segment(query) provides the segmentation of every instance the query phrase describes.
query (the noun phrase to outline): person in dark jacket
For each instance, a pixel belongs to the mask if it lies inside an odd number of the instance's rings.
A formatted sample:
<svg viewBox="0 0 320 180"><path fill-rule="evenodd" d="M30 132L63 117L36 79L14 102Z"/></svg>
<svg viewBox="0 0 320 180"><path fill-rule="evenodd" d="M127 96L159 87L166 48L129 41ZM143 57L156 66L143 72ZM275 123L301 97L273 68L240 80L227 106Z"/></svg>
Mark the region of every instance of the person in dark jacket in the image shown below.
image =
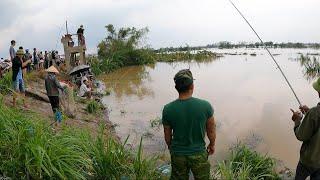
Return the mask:
<svg viewBox="0 0 320 180"><path fill-rule="evenodd" d="M18 93L22 94L24 107L27 107L24 96L25 96L25 90L24 83L23 74L22 70L29 64L31 63L31 61L30 59L24 62L23 61L24 52L22 49L18 49L20 50L17 50L16 55L13 59L12 62L12 73L13 91L14 89L15 93L13 93L13 105L15 108L16 104L16 99L18 94L16 93Z"/></svg>
<svg viewBox="0 0 320 180"><path fill-rule="evenodd" d="M80 25L80 26L77 31L78 39L78 45L80 46L81 45L85 45L84 30L83 25Z"/></svg>
<svg viewBox="0 0 320 180"><path fill-rule="evenodd" d="M297 166L295 180L305 180L309 175L311 180L320 180L320 102L318 105L310 109L309 107L305 106L300 106L300 110L305 115L302 121L302 114L298 111L291 110L293 113L292 119L294 122L294 131L295 135L298 140L303 142L300 151L300 158ZM315 82L313 83L313 87L317 92L320 98L320 78Z"/></svg>
<svg viewBox="0 0 320 180"><path fill-rule="evenodd" d="M59 96L59 89L63 91L63 87L61 86L59 82L56 78L56 74L59 74L59 71L53 66L51 66L45 71L49 73L47 75L45 78L45 85L47 93L55 118L56 123L57 121L57 126L62 120L62 114L60 109Z"/></svg>

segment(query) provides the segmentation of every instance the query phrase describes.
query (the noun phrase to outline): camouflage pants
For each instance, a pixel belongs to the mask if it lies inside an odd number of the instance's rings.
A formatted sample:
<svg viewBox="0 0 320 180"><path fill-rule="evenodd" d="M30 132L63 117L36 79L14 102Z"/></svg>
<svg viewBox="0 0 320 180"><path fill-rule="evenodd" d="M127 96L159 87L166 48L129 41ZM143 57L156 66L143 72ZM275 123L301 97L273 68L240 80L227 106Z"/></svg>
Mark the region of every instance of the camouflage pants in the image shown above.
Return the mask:
<svg viewBox="0 0 320 180"><path fill-rule="evenodd" d="M184 155L177 155L171 154L171 163L172 169L171 180L187 180L189 179L189 175L190 169L193 174L195 180L208 180L210 177L210 164L208 161L208 153L206 152L188 156Z"/></svg>

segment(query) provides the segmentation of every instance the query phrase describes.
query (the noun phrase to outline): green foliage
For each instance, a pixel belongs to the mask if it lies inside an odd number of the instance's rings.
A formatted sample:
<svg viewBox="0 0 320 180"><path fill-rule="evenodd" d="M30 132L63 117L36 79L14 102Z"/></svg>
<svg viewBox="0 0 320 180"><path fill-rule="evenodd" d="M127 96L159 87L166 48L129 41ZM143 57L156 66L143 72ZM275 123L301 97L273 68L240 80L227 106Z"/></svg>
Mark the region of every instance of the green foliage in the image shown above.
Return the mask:
<svg viewBox="0 0 320 180"><path fill-rule="evenodd" d="M36 114L28 112L22 112L16 109L9 108L2 104L0 110L0 174L15 179L119 179L123 177L129 177L135 179L149 179L147 178L157 179L156 164L157 158L153 157L149 158L142 158L142 140L137 152L133 153L126 149L126 141L123 145L105 134L105 124L101 123L97 137L92 136L89 132L82 129L78 130L71 127L64 127L57 133L53 132L45 120L40 120Z"/></svg>
<svg viewBox="0 0 320 180"><path fill-rule="evenodd" d="M0 172L11 178L16 179L86 179L86 173L89 169L91 161L83 148L87 140L83 140L83 137L88 137L80 132L72 130L66 130L58 134L55 134L43 123L33 121L30 119L40 119L36 115L3 106L0 109L0 163Z"/></svg>
<svg viewBox="0 0 320 180"><path fill-rule="evenodd" d="M117 143L116 141L111 138L107 138L104 136L105 126L101 125L99 130L99 134L96 140L90 143L90 149L92 150L90 155L93 161L93 169L96 175L96 179L106 179L107 176L110 179L119 179L123 176L128 176L133 172L130 172L130 163L131 165L130 159L131 157L129 152L125 148L126 140L124 144Z"/></svg>
<svg viewBox="0 0 320 180"><path fill-rule="evenodd" d="M297 59L300 63L301 67L302 65L304 77L308 80L311 81L320 76L320 65L319 58L318 58L315 56L314 55L312 59L311 56L301 54L299 58Z"/></svg>
<svg viewBox="0 0 320 180"><path fill-rule="evenodd" d="M139 146L137 154L134 163L133 161L134 178L135 179L160 179L161 176L162 175L153 168L156 167L156 162L158 159L158 157L156 156L148 158L143 158L143 148L142 144L143 138L141 137Z"/></svg>
<svg viewBox="0 0 320 180"><path fill-rule="evenodd" d="M217 165L217 175L219 179L231 180L235 179L242 180L254 180L267 179L265 180L272 179L280 179L275 171L275 162L272 158L265 156L261 155L255 151L250 149L244 145L239 143L231 151L230 157L228 160L221 162Z"/></svg>
<svg viewBox="0 0 320 180"><path fill-rule="evenodd" d="M93 58L89 61L91 61L92 71L97 75L103 73L103 72L108 73L113 71L124 66L137 65L149 64L155 62L154 55L153 51L148 48L142 48L139 46L143 38L148 32L148 28L139 29L133 28L121 28L118 30L115 29L113 25L110 24L106 26L107 31L107 35L106 39L100 42L98 46L98 58Z"/></svg>
<svg viewBox="0 0 320 180"><path fill-rule="evenodd" d="M92 113L96 113L99 112L100 108L101 110L101 105L96 101L94 100L90 100L92 101L89 101L88 105L87 103L86 111L92 114Z"/></svg>
<svg viewBox="0 0 320 180"><path fill-rule="evenodd" d="M0 77L0 93L5 94L9 93L11 91L12 87L12 71L9 71L11 72L5 74L1 79Z"/></svg>

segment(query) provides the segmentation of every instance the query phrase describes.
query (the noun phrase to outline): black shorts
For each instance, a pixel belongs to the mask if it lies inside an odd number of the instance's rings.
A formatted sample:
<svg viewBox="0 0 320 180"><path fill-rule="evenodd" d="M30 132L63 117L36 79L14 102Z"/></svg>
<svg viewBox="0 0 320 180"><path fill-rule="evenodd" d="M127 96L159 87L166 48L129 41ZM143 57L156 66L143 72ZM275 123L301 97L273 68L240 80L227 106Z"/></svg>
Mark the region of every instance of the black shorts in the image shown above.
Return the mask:
<svg viewBox="0 0 320 180"><path fill-rule="evenodd" d="M59 96L48 96L52 109L54 113L59 109Z"/></svg>

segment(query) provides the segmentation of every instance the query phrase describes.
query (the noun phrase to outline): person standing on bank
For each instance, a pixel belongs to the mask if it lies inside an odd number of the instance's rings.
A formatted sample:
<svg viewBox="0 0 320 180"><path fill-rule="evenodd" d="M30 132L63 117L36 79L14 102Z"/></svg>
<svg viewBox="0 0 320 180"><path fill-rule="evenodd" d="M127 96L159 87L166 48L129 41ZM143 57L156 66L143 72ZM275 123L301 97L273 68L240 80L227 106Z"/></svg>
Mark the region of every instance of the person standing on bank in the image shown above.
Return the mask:
<svg viewBox="0 0 320 180"><path fill-rule="evenodd" d="M27 60L31 60L32 63L32 56L30 52L29 53L29 49L27 49L26 48L25 53L23 57L23 62L26 62ZM31 63L29 63L24 71L26 71L24 73L28 72L29 74L31 71Z"/></svg>
<svg viewBox="0 0 320 180"><path fill-rule="evenodd" d="M292 120L294 121L294 131L295 135L298 140L303 142L300 151L300 158L297 166L295 180L305 180L309 175L311 180L320 180L320 102L318 105L310 109L305 105L299 107L301 111L304 115L304 119L299 111L290 110L293 112ZM317 92L320 98L320 78L315 82L313 83L313 87Z"/></svg>
<svg viewBox="0 0 320 180"><path fill-rule="evenodd" d="M36 48L34 48L33 51L33 59L34 69L37 70L39 69L39 59Z"/></svg>
<svg viewBox="0 0 320 180"><path fill-rule="evenodd" d="M77 31L78 39L78 45L80 46L81 45L85 45L84 30L83 25L80 25L80 26Z"/></svg>
<svg viewBox="0 0 320 180"><path fill-rule="evenodd" d="M20 93L23 98L23 103L25 108L27 108L27 106L25 102L25 86L23 76L23 68L25 68L31 61L30 59L25 62L23 62L24 51L22 49L18 49L20 50L17 50L16 55L13 59L12 62L12 76L13 88L15 92L14 94L13 92L13 105L15 108L16 104L16 99L18 94L16 93Z"/></svg>
<svg viewBox="0 0 320 180"><path fill-rule="evenodd" d="M59 125L61 123L62 119L62 114L60 109L59 94L59 89L63 91L64 89L56 78L56 74L59 74L59 71L53 66L52 66L47 69L44 71L48 72L47 76L45 78L45 85L47 93L54 115L56 123L56 125Z"/></svg>
<svg viewBox="0 0 320 180"><path fill-rule="evenodd" d="M164 128L165 141L170 151L171 157L171 163L172 169L171 180L179 179L188 180L190 170L192 171L193 175L196 180L206 180L210 178L210 164L208 161L208 155L212 155L215 150L215 141L216 137L215 124L215 120L213 116L213 109L210 103L204 100L192 97L194 89L193 78L191 71L189 69L185 69L178 72L174 77L175 87L179 94L179 98L164 106L162 114L162 121ZM206 149L205 136L206 132L210 142Z"/></svg>
<svg viewBox="0 0 320 180"><path fill-rule="evenodd" d="M9 60L13 61L13 60L16 56L16 52L14 48L15 44L16 44L15 40L12 40L11 43L11 45L9 49L10 58L12 58Z"/></svg>

